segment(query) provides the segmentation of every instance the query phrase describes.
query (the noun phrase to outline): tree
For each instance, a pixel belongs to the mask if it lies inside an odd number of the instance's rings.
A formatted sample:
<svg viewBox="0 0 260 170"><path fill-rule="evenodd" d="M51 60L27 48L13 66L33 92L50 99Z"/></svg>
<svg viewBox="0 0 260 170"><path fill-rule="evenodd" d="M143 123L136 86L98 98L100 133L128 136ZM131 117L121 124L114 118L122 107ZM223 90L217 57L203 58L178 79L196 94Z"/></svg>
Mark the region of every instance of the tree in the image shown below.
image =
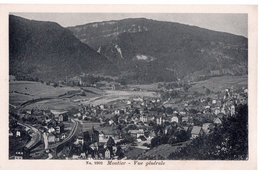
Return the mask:
<svg viewBox="0 0 260 170"><path fill-rule="evenodd" d="M127 80L125 78L121 78L121 80L120 78L118 82L122 85L124 86L127 85Z"/></svg>
<svg viewBox="0 0 260 170"><path fill-rule="evenodd" d="M112 148L112 146L115 146L115 142L113 138L111 137L110 136L107 142L107 146L108 148Z"/></svg>
<svg viewBox="0 0 260 170"><path fill-rule="evenodd" d="M57 83L54 83L53 86L54 87L56 88L58 85Z"/></svg>
<svg viewBox="0 0 260 170"><path fill-rule="evenodd" d="M116 115L111 118L114 122L114 123L118 123L118 119L119 117L120 116Z"/></svg>
<svg viewBox="0 0 260 170"><path fill-rule="evenodd" d="M208 95L212 92L207 88L206 88L205 93L207 95Z"/></svg>
<svg viewBox="0 0 260 170"><path fill-rule="evenodd" d="M161 135L163 136L158 136L153 138L151 141L151 146L152 148L163 144L167 144L169 140L169 138L165 135Z"/></svg>
<svg viewBox="0 0 260 170"><path fill-rule="evenodd" d="M82 116L81 115L77 117L79 118L77 119L82 120Z"/></svg>
<svg viewBox="0 0 260 170"><path fill-rule="evenodd" d="M173 109L171 107L167 107L166 109L166 113L171 114L173 113Z"/></svg>
<svg viewBox="0 0 260 170"><path fill-rule="evenodd" d="M116 157L117 155L119 159L122 159L124 157L124 153L120 145L117 146Z"/></svg>
<svg viewBox="0 0 260 170"><path fill-rule="evenodd" d="M158 136L154 137L151 141L151 148L155 147L162 144L161 142L161 138Z"/></svg>
<svg viewBox="0 0 260 170"><path fill-rule="evenodd" d="M212 133L204 137L199 137L193 140L187 147L183 149L179 152L171 154L169 157L171 159L188 159L211 160L244 160L248 159L248 107L245 103L245 105L238 105L235 116L224 118L221 125L217 125L212 129Z"/></svg>
<svg viewBox="0 0 260 170"><path fill-rule="evenodd" d="M124 143L134 143L135 141L135 139L130 135L132 134L126 133L124 136L123 144Z"/></svg>

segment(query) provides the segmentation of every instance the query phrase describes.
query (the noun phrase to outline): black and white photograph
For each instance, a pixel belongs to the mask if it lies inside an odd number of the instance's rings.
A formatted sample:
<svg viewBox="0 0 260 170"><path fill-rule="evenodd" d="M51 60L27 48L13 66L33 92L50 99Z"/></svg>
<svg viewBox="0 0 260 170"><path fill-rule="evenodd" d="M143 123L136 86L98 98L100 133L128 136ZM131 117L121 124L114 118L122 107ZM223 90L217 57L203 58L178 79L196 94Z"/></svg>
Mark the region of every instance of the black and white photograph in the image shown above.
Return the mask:
<svg viewBox="0 0 260 170"><path fill-rule="evenodd" d="M249 116L256 116L256 112L249 115L249 92L254 93L254 89L249 88L250 69L249 64L250 53L249 42L249 15L245 13L213 13L163 12L159 13L147 12L33 12L17 12L9 11L8 16L8 71L9 101L8 116L8 161L22 160L39 160L43 161L54 160L80 160L93 165L122 165L155 164L159 166L167 161L210 161L237 161L248 162L250 158L250 125Z"/></svg>

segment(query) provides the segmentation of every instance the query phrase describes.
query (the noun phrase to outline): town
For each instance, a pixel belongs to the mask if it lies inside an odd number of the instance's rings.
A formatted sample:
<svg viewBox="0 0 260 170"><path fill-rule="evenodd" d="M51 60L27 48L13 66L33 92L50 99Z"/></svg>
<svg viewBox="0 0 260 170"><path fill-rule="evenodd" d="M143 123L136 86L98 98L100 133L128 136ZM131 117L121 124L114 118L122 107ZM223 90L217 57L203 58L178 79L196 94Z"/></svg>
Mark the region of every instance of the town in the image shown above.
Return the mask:
<svg viewBox="0 0 260 170"><path fill-rule="evenodd" d="M100 86L101 82L91 84L91 86L82 83L78 78L74 78L67 84L61 83L55 85L48 83L44 84L47 88L60 89L69 87L78 88L56 97L34 98L22 103L18 106L10 104L9 131L9 159L50 159L115 160L154 159L168 159L169 155L184 148L193 140L201 136L207 136L215 126L221 124L223 119L227 117L233 117L236 113L236 107L241 104L247 104L248 100L248 89L247 84L239 86L233 85L219 91L215 91L202 85L200 91L191 89L196 86L193 82L185 82L181 81L164 83L157 83L154 89L146 89L141 86L121 85L124 83L111 82L104 85ZM48 106L52 105L56 105L57 100L75 104L72 107L65 104L63 108L56 109ZM18 91L13 91L11 88L10 94L26 95ZM10 83L19 83L14 77L10 77ZM92 96L94 91L96 95L100 92L99 96ZM26 86L22 91L29 90Z"/></svg>

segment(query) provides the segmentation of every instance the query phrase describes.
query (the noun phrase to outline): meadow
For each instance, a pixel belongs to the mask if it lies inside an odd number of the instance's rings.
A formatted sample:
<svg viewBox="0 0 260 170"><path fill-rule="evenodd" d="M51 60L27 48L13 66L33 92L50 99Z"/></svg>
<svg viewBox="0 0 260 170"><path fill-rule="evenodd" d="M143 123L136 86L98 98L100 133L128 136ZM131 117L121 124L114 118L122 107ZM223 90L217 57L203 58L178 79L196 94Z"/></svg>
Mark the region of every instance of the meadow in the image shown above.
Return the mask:
<svg viewBox="0 0 260 170"><path fill-rule="evenodd" d="M158 90L158 84L160 83L155 83L151 84L144 84L132 85L128 85L129 88L134 88L132 89L137 88L138 88L142 90L154 91Z"/></svg>
<svg viewBox="0 0 260 170"><path fill-rule="evenodd" d="M30 110L34 108L48 110L58 110L69 109L75 107L79 106L78 105L78 104L67 99L49 99L51 100L46 100L38 102L28 105L27 105L23 108L26 109Z"/></svg>
<svg viewBox="0 0 260 170"><path fill-rule="evenodd" d="M9 101L11 104L18 105L25 102L29 100L42 98L51 97L57 97L60 95L64 94L69 91L78 89L80 88L68 87L55 87L44 84L39 82L21 81L15 81L9 83Z"/></svg>
<svg viewBox="0 0 260 170"><path fill-rule="evenodd" d="M95 105L106 104L110 102L116 101L119 100L129 99L135 97L140 97L138 96L145 97L159 97L159 96L156 92L142 91L122 91L118 90L116 91L110 90L106 90L106 92L103 96L90 99L89 101L83 102L83 104L88 104L90 103Z"/></svg>
<svg viewBox="0 0 260 170"><path fill-rule="evenodd" d="M195 91L200 93L204 93L205 89L206 88L207 88L211 91L216 92L221 92L228 88L230 88L233 86L235 89L238 88L249 85L248 84L248 76L223 76L219 77L213 77L207 80L191 83L192 87L188 89L190 90L188 91Z"/></svg>

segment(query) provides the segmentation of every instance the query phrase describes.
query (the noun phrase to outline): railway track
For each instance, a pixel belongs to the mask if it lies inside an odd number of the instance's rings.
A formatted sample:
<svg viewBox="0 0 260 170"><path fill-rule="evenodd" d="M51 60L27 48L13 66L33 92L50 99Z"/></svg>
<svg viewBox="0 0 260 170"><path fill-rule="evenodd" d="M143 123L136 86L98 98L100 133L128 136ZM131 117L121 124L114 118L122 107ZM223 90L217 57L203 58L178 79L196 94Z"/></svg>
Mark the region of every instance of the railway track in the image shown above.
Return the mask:
<svg viewBox="0 0 260 170"><path fill-rule="evenodd" d="M23 147L26 147L28 149L30 149L34 147L36 145L41 141L41 134L38 130L38 129L30 125L22 123L17 123L18 125L23 126L29 128L35 132L30 135L32 137L30 141Z"/></svg>
<svg viewBox="0 0 260 170"><path fill-rule="evenodd" d="M52 149L58 147L58 146L63 144L71 140L74 136L78 128L79 124L79 122L78 121L74 121L74 125L73 125L72 129L67 137L68 138L66 138L61 142L56 143L49 146L49 149Z"/></svg>

